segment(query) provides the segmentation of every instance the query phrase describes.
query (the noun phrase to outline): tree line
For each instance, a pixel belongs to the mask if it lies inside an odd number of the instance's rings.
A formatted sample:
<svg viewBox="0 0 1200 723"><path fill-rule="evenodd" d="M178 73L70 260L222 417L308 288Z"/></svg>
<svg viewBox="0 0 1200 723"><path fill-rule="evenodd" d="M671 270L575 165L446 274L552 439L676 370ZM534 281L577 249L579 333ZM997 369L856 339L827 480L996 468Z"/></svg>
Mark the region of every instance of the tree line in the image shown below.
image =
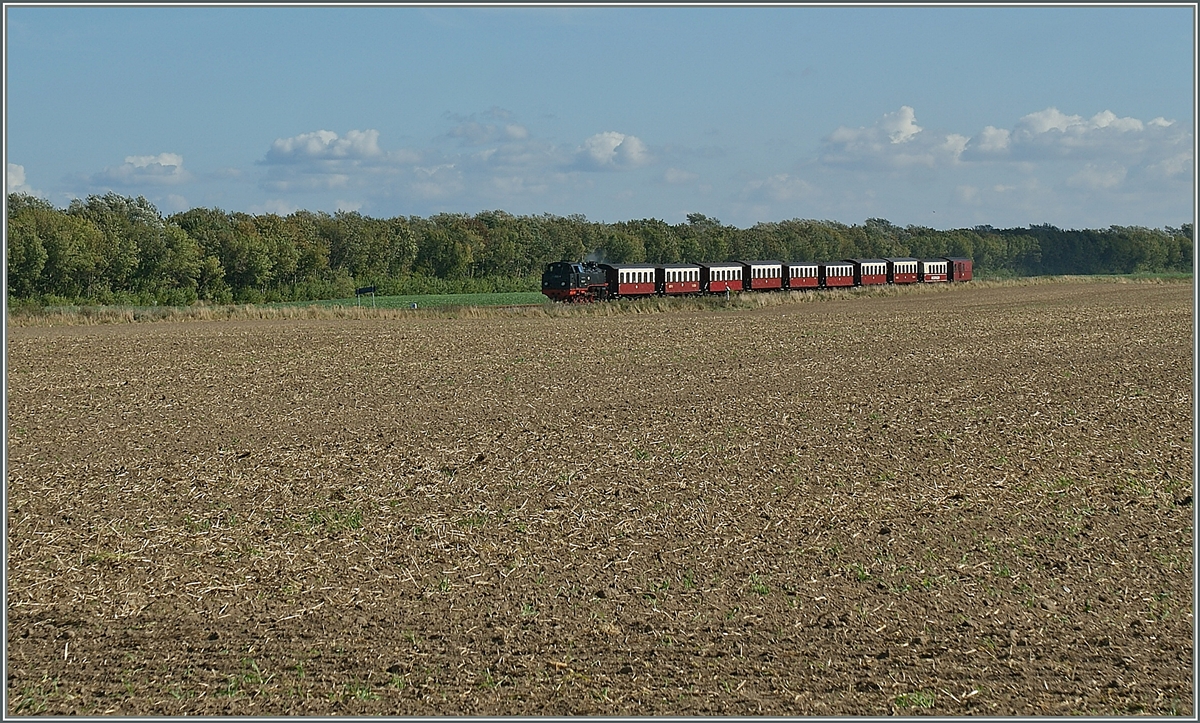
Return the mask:
<svg viewBox="0 0 1200 723"><path fill-rule="evenodd" d="M801 219L760 223L742 230L696 212L677 225L653 218L603 224L578 215L515 216L502 211L379 219L348 211L256 215L201 207L164 217L148 200L111 193L73 200L64 210L30 194L7 195L7 291L9 304L131 304L252 303L349 297L358 286L375 286L380 294L480 292L537 290L543 265L563 259L662 263L720 261L742 259L827 260L859 257L973 257L977 273L998 276L1192 271L1192 224L1160 229L1114 226L1104 229L1065 230L1048 225L1001 229L986 226L947 230L897 225L874 217L859 225Z"/></svg>

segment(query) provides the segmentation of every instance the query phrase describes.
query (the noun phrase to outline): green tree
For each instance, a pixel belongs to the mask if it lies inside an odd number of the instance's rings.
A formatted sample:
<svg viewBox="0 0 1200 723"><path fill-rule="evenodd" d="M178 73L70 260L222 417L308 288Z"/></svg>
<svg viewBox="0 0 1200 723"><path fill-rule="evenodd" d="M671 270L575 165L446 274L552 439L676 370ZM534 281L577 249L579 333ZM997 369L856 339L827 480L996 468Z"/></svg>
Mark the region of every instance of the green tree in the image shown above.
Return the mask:
<svg viewBox="0 0 1200 723"><path fill-rule="evenodd" d="M7 292L11 298L28 299L38 293L42 272L48 258L46 249L39 235L39 217L59 213L48 202L23 194L9 194L7 198L8 212L8 224L6 238L6 258Z"/></svg>
<svg viewBox="0 0 1200 723"><path fill-rule="evenodd" d="M103 234L104 240L99 256L101 275L114 292L128 292L140 288L139 272L146 271L140 266L143 247L150 253L164 245L162 237L166 224L156 208L142 196L131 198L110 192L101 196L93 195L72 201L68 208L69 215L89 221Z"/></svg>
<svg viewBox="0 0 1200 723"><path fill-rule="evenodd" d="M616 224L619 230L639 238L645 251L645 261L652 263L678 263L681 259L681 255L679 241L670 225L660 219L643 219Z"/></svg>
<svg viewBox="0 0 1200 723"><path fill-rule="evenodd" d="M609 229L605 233L602 249L603 258L607 261L613 263L643 263L646 259L646 252L641 238L635 235L619 229Z"/></svg>

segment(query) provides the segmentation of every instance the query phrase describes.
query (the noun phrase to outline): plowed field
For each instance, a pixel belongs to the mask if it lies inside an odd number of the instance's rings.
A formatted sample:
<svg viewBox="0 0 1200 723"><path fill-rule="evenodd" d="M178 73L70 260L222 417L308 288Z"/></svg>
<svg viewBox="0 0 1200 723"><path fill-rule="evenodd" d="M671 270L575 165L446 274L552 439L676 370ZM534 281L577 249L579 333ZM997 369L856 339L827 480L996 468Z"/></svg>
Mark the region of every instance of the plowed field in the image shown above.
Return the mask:
<svg viewBox="0 0 1200 723"><path fill-rule="evenodd" d="M9 714L176 715L378 714L999 715L1193 713L1192 287L1188 284L1062 282L786 304L759 309L600 316L185 322L7 330L7 687Z"/></svg>

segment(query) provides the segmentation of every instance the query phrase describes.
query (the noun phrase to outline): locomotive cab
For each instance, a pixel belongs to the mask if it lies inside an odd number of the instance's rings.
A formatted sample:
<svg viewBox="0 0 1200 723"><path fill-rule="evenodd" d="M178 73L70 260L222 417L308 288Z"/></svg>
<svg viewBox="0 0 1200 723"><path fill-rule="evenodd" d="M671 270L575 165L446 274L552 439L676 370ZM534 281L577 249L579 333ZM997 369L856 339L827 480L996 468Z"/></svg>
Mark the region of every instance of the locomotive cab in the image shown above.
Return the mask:
<svg viewBox="0 0 1200 723"><path fill-rule="evenodd" d="M597 264L588 262L573 262L562 261L548 264L542 276L542 293L552 300L566 302L599 300L607 297L607 285L606 274Z"/></svg>

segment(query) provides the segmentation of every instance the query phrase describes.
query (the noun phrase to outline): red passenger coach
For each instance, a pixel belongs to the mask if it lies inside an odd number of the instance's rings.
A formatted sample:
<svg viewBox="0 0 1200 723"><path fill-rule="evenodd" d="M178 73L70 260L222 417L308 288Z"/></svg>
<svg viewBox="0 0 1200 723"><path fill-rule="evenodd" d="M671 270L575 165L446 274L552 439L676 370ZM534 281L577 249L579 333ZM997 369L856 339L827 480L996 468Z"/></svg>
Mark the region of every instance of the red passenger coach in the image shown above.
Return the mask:
<svg viewBox="0 0 1200 723"><path fill-rule="evenodd" d="M887 264L887 283L898 284L918 283L918 259L909 257L900 257L898 258L885 258L884 260Z"/></svg>
<svg viewBox="0 0 1200 723"><path fill-rule="evenodd" d="M954 282L969 281L972 279L973 265L972 260L968 258L958 257L946 257L945 260L949 262L949 279Z"/></svg>
<svg viewBox="0 0 1200 723"><path fill-rule="evenodd" d="M607 277L609 296L647 296L656 294L655 273L655 266L647 264L601 264L600 267L605 270Z"/></svg>
<svg viewBox="0 0 1200 723"><path fill-rule="evenodd" d="M854 286L854 266L850 263L819 263L819 279L821 288L836 288Z"/></svg>
<svg viewBox="0 0 1200 723"><path fill-rule="evenodd" d="M887 262L882 259L845 259L845 261L852 264L854 268L854 284L863 286L870 285L881 285L887 283Z"/></svg>
<svg viewBox="0 0 1200 723"><path fill-rule="evenodd" d="M925 259L920 261L919 266L919 280L924 283L946 282L948 279L948 266L949 262L945 259Z"/></svg>
<svg viewBox="0 0 1200 723"><path fill-rule="evenodd" d="M674 264L665 264L655 268L656 282L661 294L668 295L693 294L701 292L701 269L699 265Z"/></svg>
<svg viewBox="0 0 1200 723"><path fill-rule="evenodd" d="M803 264L785 264L787 283L785 288L796 289L818 288L818 264L807 263Z"/></svg>
<svg viewBox="0 0 1200 723"><path fill-rule="evenodd" d="M737 292L743 290L743 267L735 262L726 264L709 264L700 266L702 288L711 293Z"/></svg>
<svg viewBox="0 0 1200 723"><path fill-rule="evenodd" d="M777 290L782 288L782 273L783 263L775 261L756 261L752 262L741 262L743 269L743 277L745 281L745 287L749 290Z"/></svg>

